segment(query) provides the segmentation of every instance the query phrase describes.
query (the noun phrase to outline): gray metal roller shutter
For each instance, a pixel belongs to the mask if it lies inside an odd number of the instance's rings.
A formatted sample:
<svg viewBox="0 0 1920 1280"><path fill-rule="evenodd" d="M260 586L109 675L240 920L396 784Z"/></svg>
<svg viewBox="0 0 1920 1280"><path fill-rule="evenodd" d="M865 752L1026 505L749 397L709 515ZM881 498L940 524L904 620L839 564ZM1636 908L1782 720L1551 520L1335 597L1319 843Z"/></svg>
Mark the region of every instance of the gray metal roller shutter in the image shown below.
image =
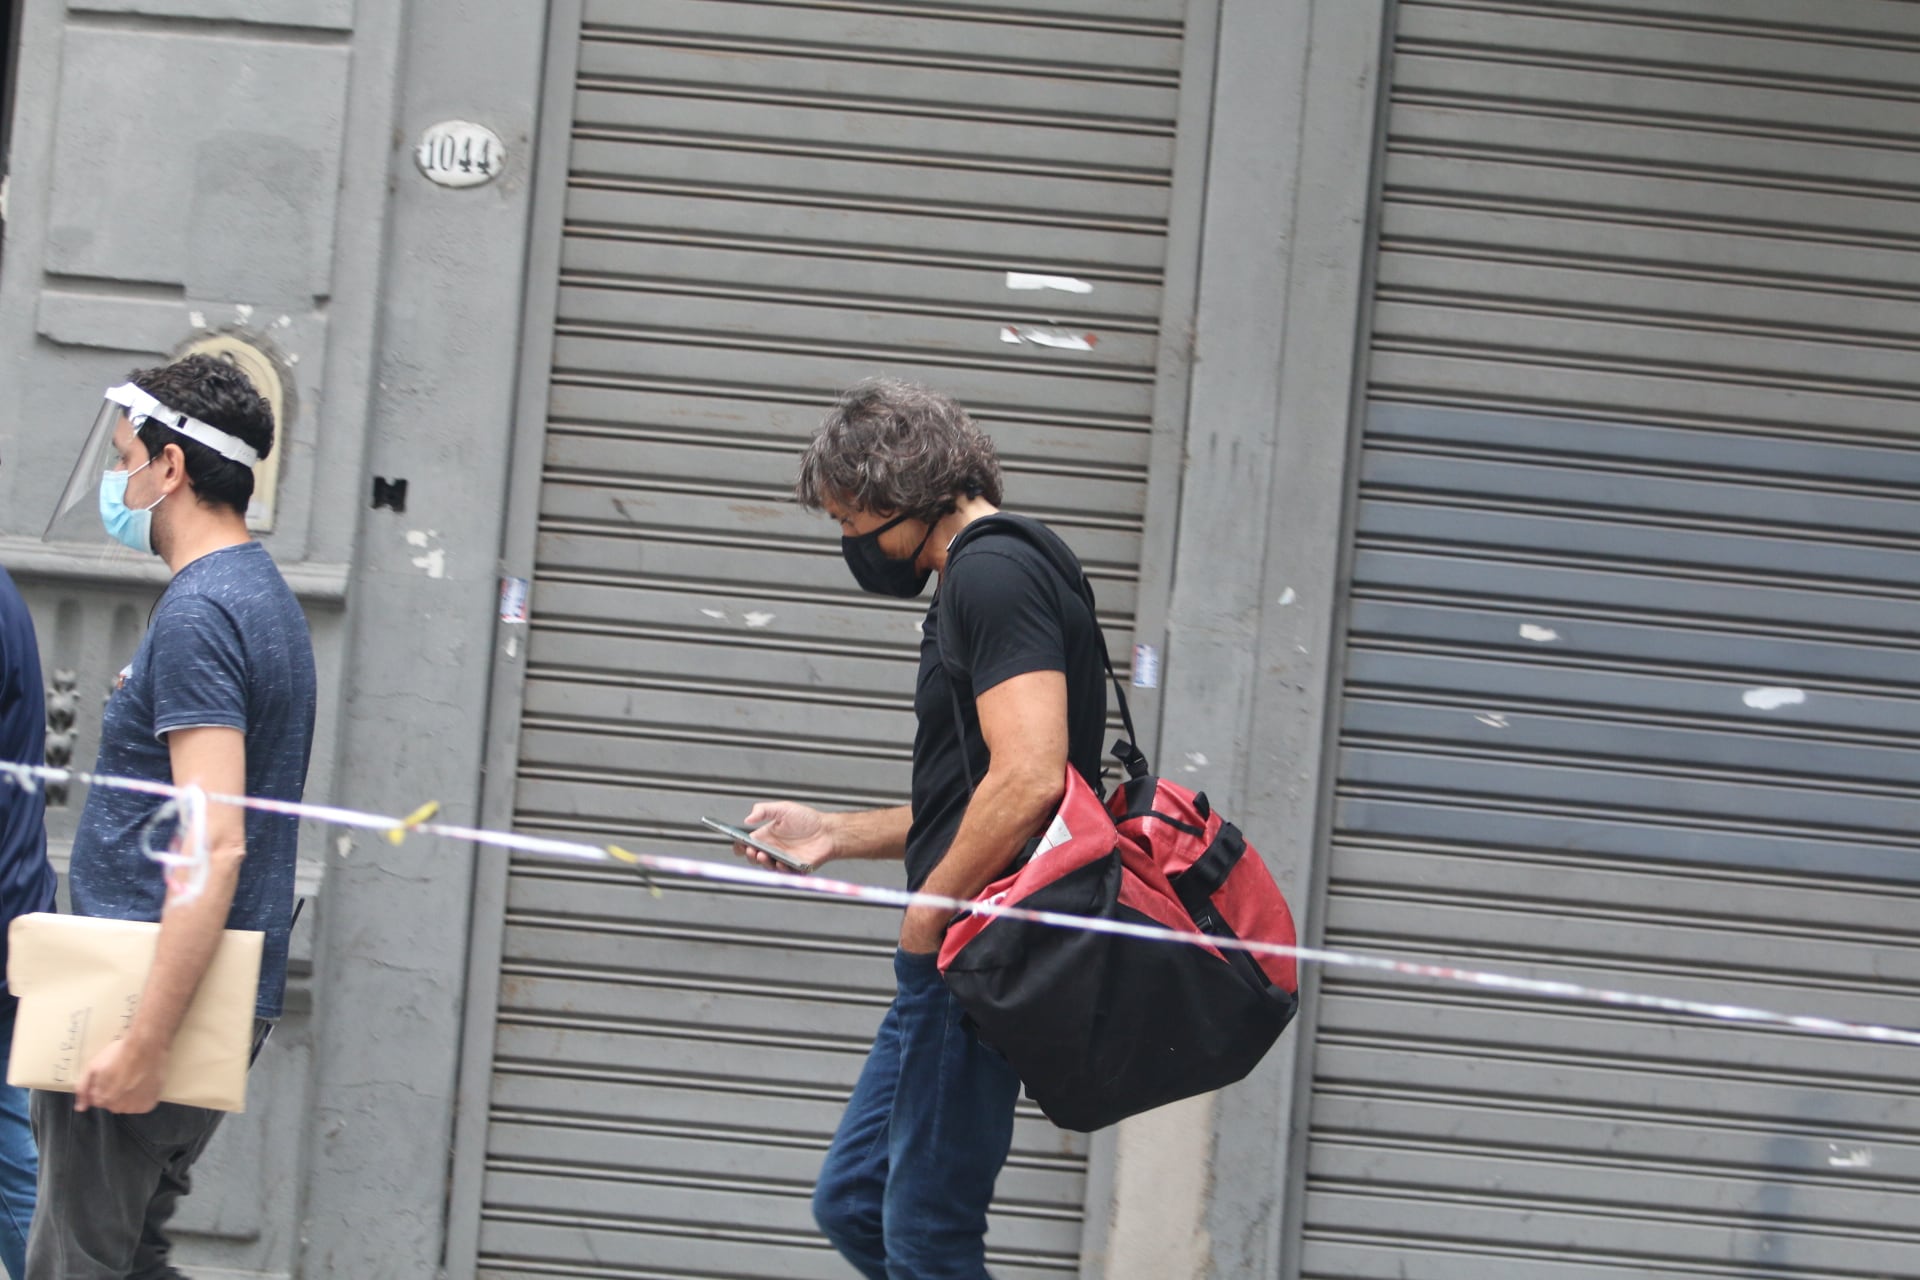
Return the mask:
<svg viewBox="0 0 1920 1280"><path fill-rule="evenodd" d="M1683 0L1566 4L1401 2L1398 16L1325 928L1327 942L1666 993L1900 1024L1920 1022L1920 654L1914 639L1920 608L1920 258L1911 197L1920 177L1920 6L1836 0L1816 4ZM1912 1052L1331 973L1320 990L1298 1275L1416 1280L1605 1280L1772 1276L1805 1280L1920 1275L1920 1124Z"/></svg>
<svg viewBox="0 0 1920 1280"><path fill-rule="evenodd" d="M799 450L837 388L881 371L955 392L994 437L1010 472L1009 504L1054 522L1088 563L1117 642L1133 618L1150 442L1184 8L1180 0L1098 0L1043 7L594 0L584 7L514 821L521 827L665 852L722 851L697 824L702 814L739 818L753 799L780 795L833 806L901 804L909 792L910 698L924 604L861 596L840 559L834 526L786 501ZM896 914L789 894L725 892L672 882L657 901L628 874L527 860L511 871L480 1246L483 1276L837 1277L851 1274L813 1229L807 1201L821 1156L887 1001ZM1018 1280L1078 1273L1087 1147L1024 1106L987 1241L996 1276ZM1086 351L1004 340L1003 328L1046 324L1095 339ZM1074 278L1092 291L1010 289L1009 271ZM835 873L899 883L899 869L849 864Z"/></svg>

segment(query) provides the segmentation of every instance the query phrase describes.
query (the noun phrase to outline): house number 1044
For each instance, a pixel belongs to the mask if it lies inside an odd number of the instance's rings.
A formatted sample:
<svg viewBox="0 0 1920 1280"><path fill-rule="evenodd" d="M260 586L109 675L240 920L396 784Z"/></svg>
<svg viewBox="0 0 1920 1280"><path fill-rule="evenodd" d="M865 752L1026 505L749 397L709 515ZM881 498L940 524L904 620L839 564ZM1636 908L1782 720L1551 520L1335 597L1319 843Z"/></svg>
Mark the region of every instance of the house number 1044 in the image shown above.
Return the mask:
<svg viewBox="0 0 1920 1280"><path fill-rule="evenodd" d="M431 126L424 131L416 148L416 163L425 176L438 185L458 188L482 185L498 175L506 161L506 151L499 137L485 126L467 121L446 121Z"/></svg>

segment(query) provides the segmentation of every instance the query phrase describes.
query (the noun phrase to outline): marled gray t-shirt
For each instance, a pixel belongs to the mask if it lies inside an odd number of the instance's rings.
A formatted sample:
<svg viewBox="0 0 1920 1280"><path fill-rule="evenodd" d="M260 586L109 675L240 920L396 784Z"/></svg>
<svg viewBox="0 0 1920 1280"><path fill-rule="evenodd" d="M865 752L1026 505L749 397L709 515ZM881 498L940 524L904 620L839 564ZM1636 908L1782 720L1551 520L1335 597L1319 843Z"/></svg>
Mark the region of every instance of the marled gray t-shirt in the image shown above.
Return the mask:
<svg viewBox="0 0 1920 1280"><path fill-rule="evenodd" d="M247 794L298 802L303 793L314 725L316 680L308 627L299 605L264 548L251 542L210 553L181 568L155 607L143 642L105 708L97 771L168 783L174 781L166 734L177 729L213 726L244 732ZM72 850L69 880L74 911L86 916L158 921L166 894L163 868L142 853L142 829L164 802L160 797L97 787L89 791ZM226 927L262 931L266 934L256 1009L261 1018L277 1018L282 1010L297 847L296 820L249 810L246 817L246 852Z"/></svg>

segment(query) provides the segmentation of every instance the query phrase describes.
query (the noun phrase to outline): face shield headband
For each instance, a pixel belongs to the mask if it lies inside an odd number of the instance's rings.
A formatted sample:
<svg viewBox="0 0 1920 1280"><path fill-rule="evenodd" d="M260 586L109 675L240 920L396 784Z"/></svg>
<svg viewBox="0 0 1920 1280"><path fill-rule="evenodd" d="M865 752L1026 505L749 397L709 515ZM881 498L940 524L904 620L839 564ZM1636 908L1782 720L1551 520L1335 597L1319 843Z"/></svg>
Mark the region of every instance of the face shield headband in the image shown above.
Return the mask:
<svg viewBox="0 0 1920 1280"><path fill-rule="evenodd" d="M147 420L156 421L176 432L212 449L224 457L250 469L258 465L261 457L254 448L238 438L178 411L168 408L134 383L124 383L106 391L102 415L109 415L113 406L124 408L136 432Z"/></svg>
<svg viewBox="0 0 1920 1280"><path fill-rule="evenodd" d="M241 439L166 405L133 383L124 383L107 390L92 429L42 538L47 541L94 541L97 537L97 501L102 474L119 468L119 455L114 443L115 432L123 417L135 432L146 422L157 422L177 434L201 444L227 459L251 469L261 461L258 451Z"/></svg>

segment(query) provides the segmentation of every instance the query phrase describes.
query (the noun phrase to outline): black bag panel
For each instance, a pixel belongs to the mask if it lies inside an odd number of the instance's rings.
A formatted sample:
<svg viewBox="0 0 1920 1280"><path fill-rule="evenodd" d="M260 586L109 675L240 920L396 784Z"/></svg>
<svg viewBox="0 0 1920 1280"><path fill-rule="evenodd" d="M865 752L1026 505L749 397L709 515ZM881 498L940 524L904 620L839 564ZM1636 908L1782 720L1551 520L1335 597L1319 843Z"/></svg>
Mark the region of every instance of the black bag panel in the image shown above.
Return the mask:
<svg viewBox="0 0 1920 1280"><path fill-rule="evenodd" d="M1000 1051L1026 1080L1025 1061L1048 1062L1057 1073L1062 1063L1085 1060L1092 1044L1100 992L1098 980L1112 937L1009 918L994 919L952 958L944 977L984 1043ZM1057 879L1015 905L1094 918L1112 918L1117 907L1122 864L1117 850ZM1008 1045L1020 1045L1019 1058L1008 1052Z"/></svg>
<svg viewBox="0 0 1920 1280"><path fill-rule="evenodd" d="M1266 984L1255 988L1229 962L1200 948L998 919L964 948L947 970L947 981L986 1043L1003 1052L1024 1082L1029 1095L1059 1127L1089 1132L1145 1110L1240 1080L1255 1066L1294 1015L1293 997ZM1122 868L1118 851L1047 885L1019 905L1159 927L1158 922L1118 901Z"/></svg>
<svg viewBox="0 0 1920 1280"><path fill-rule="evenodd" d="M1087 1054L1046 1068L1012 1059L1031 1097L1057 1126L1089 1132L1161 1105L1237 1082L1253 1069L1292 1019L1293 1002L1279 1003L1252 987L1221 958L1191 946L1107 936L1103 967L1107 988L1099 998ZM1117 917L1135 923L1155 923L1122 905Z"/></svg>

